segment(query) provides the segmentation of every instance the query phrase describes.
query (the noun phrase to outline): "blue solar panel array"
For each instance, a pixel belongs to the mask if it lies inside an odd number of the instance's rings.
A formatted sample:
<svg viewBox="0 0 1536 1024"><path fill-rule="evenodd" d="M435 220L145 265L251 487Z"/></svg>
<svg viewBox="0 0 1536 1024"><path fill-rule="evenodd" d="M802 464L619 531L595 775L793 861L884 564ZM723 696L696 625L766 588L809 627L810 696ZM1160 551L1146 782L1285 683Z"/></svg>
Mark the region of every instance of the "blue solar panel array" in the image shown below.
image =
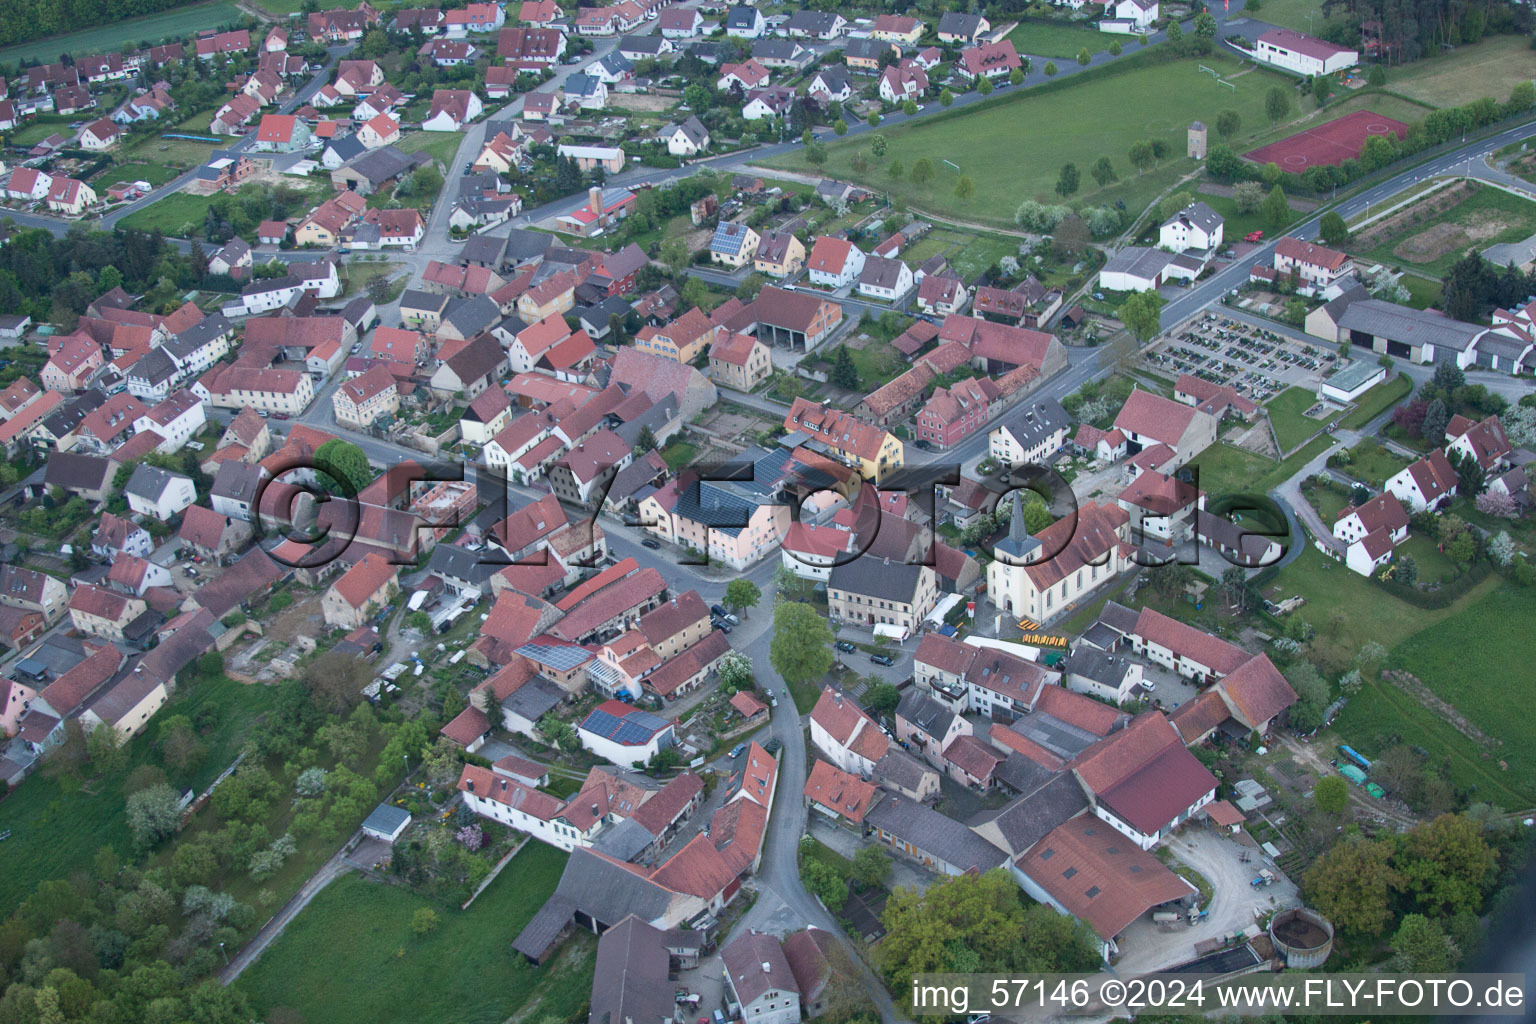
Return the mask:
<svg viewBox="0 0 1536 1024"><path fill-rule="evenodd" d="M579 647L563 645L553 645L530 643L517 649L517 653L560 671L570 671L590 658L590 653Z"/></svg>
<svg viewBox="0 0 1536 1024"><path fill-rule="evenodd" d="M648 742L655 733L667 724L662 718L643 711L631 711L621 718L600 709L594 709L581 726L588 731L605 737L617 743L627 745L642 745Z"/></svg>

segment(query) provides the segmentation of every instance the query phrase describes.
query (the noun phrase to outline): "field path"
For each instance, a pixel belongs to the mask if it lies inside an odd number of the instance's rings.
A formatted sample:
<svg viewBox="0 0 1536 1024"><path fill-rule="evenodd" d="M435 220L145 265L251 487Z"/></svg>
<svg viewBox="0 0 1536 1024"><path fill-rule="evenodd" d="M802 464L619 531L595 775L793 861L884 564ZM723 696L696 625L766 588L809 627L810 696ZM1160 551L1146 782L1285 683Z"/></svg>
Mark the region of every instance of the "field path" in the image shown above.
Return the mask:
<svg viewBox="0 0 1536 1024"><path fill-rule="evenodd" d="M330 883L352 868L346 857L346 845L320 868L282 908L267 921L249 943L239 951L219 973L220 980L227 985L234 981L259 958L264 951L283 931L290 922Z"/></svg>

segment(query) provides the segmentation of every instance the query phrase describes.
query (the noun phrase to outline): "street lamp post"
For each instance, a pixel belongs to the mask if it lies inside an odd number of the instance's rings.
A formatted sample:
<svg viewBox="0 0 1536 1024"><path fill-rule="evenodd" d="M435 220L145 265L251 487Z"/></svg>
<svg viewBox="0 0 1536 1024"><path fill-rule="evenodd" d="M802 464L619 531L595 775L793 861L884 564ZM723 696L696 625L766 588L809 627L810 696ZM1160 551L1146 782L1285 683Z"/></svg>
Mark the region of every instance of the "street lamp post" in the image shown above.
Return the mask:
<svg viewBox="0 0 1536 1024"><path fill-rule="evenodd" d="M226 962L226 966L230 966L230 961L225 946L225 942L222 941L218 944Z"/></svg>

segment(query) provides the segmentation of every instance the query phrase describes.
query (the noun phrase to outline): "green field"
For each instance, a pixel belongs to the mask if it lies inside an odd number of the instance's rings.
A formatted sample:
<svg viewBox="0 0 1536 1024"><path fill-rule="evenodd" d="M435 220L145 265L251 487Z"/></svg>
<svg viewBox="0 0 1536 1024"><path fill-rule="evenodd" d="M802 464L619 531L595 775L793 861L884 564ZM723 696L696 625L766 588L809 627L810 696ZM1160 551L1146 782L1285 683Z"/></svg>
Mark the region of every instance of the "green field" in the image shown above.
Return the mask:
<svg viewBox="0 0 1536 1024"><path fill-rule="evenodd" d="M189 6L82 30L78 32L17 45L0 50L0 62L13 63L25 60L47 62L56 61L62 53L84 56L94 53L116 52L130 40L142 45L156 44L166 39L180 38L200 31L235 24L242 14L232 0L216 0L212 2Z"/></svg>
<svg viewBox="0 0 1536 1024"><path fill-rule="evenodd" d="M164 164L152 163L132 163L116 165L104 171L98 178L91 182L93 188L105 198L105 192L108 187L119 182L146 181L153 187L158 187L175 178L181 172Z"/></svg>
<svg viewBox="0 0 1536 1024"><path fill-rule="evenodd" d="M1492 244L1520 241L1536 232L1536 203L1498 188L1483 185L1463 201L1424 221L1412 224L1360 254L1368 259L1408 265L1442 277L1469 247L1483 249Z"/></svg>
<svg viewBox="0 0 1536 1024"><path fill-rule="evenodd" d="M1022 91L953 115L933 117L886 131L890 152L861 175L851 169L854 154L869 152L870 144L864 136L829 143L824 166L814 169L797 150L769 163L864 182L922 209L964 220L1009 226L1021 199L1059 200L1053 189L1063 163L1076 163L1085 185L1073 199L1092 204L1124 202L1131 211L1139 211L1159 192L1196 167L1185 155L1187 124L1196 119L1212 122L1223 109L1236 109L1247 125L1268 125L1262 109L1266 92L1282 79L1263 69L1236 75L1236 62L1215 55L1202 60L1233 76L1234 92L1199 71L1199 60L1139 65L1132 56L1086 80L1066 80ZM1165 143L1169 154L1155 169L1138 175L1126 156L1133 141L1148 138ZM925 156L939 169L936 179L922 186L888 176L888 164L898 158L907 169ZM1108 156L1121 179L1101 191L1087 173L1099 156ZM952 193L960 174L971 177L976 191L972 200L962 201ZM1155 104L1126 103L1126 96L1158 97ZM944 164L946 160L959 164L959 173Z"/></svg>
<svg viewBox="0 0 1536 1024"><path fill-rule="evenodd" d="M1356 431L1409 396L1413 389L1413 381L1400 374L1389 381L1383 381L1359 397L1352 409L1339 422L1339 427Z"/></svg>
<svg viewBox="0 0 1536 1024"><path fill-rule="evenodd" d="M1411 460L1392 452L1372 438L1366 438L1349 451L1350 463L1342 468L1342 472L1374 489L1382 489L1386 481L1408 466Z"/></svg>
<svg viewBox="0 0 1536 1024"><path fill-rule="evenodd" d="M195 232L201 228L214 196L177 192L165 197L146 207L138 210L121 219L118 224L125 229L151 231L158 230L166 236L177 237L189 237L182 229L190 223Z"/></svg>
<svg viewBox="0 0 1536 1024"><path fill-rule="evenodd" d="M1083 25L1026 21L1020 23L1007 37L1020 54L1059 58L1075 58L1085 46L1091 54L1108 50L1112 41L1119 40L1124 48L1141 44L1133 37L1103 33Z"/></svg>
<svg viewBox="0 0 1536 1024"><path fill-rule="evenodd" d="M239 981L263 1015L281 1006L295 1009L304 1021L328 1024L373 1024L380 1021L409 1021L413 1024L500 1024L538 999L539 1006L529 1019L584 1020L591 987L595 941L578 933L546 967L531 968L511 946L511 941L557 886L567 855L542 843L530 842L467 911L433 902L402 887L377 883L355 874L342 877L322 891ZM440 922L436 930L420 938L411 931L412 915L423 906L435 909Z"/></svg>
<svg viewBox="0 0 1536 1024"><path fill-rule="evenodd" d="M401 141L397 146L402 152L411 153L424 150L443 166L446 175L450 177L456 175L453 165L458 148L464 139L464 134L457 132L423 132L404 134Z"/></svg>
<svg viewBox="0 0 1536 1024"><path fill-rule="evenodd" d="M111 845L126 859L134 848L126 823L122 776L98 781L78 792L66 793L59 781L36 772L0 803L0 830L9 829L12 837L4 844L10 870L0 874L0 913L8 913L41 882L89 869L94 855L101 846ZM217 709L217 725L202 739L209 750L201 765L182 778L172 773L172 781L200 791L233 761L260 717L273 705L274 688L244 685L222 677L211 681L188 681L156 715L157 723L173 715L195 716L203 706ZM158 762L152 750L158 727L153 721L146 732L129 742L129 768Z"/></svg>
<svg viewBox="0 0 1536 1024"><path fill-rule="evenodd" d="M1338 666L1347 665L1366 642L1373 640L1390 648L1459 610L1472 606L1499 585L1496 577L1485 581L1454 602L1449 609L1424 609L1393 598L1380 587L1308 545L1303 554L1281 571L1275 581L1263 590L1266 597L1276 601L1299 595L1306 599L1305 605L1293 614L1313 624L1318 632L1311 644L1322 661ZM1336 630L1331 615L1335 610L1346 612Z"/></svg>
<svg viewBox="0 0 1536 1024"><path fill-rule="evenodd" d="M1536 612L1536 594L1492 578L1446 611L1427 613L1414 609L1411 618L1432 614L1441 618L1393 646L1387 664L1410 671L1485 733L1503 742L1487 754L1403 691L1379 684L1368 685L1347 707L1335 723L1335 730L1369 754L1377 752L1391 735L1428 748L1434 765L1448 756L1453 780L1460 786L1477 786L1475 797L1511 809L1526 808L1536 801L1536 751L1524 726L1536 715L1536 689L1511 684L1530 648L1526 638L1509 624L1529 621ZM1399 604L1378 596L1375 603ZM1339 567L1339 574L1355 575Z"/></svg>
<svg viewBox="0 0 1536 1024"><path fill-rule="evenodd" d="M1306 388L1293 385L1273 398L1266 406L1273 430L1282 452L1287 452L1323 429L1326 424L1337 417L1337 410L1321 418L1305 416L1306 411L1317 403L1316 393Z"/></svg>
<svg viewBox="0 0 1536 1024"><path fill-rule="evenodd" d="M1326 24L1321 11L1322 5L1321 0L1264 0L1259 10L1252 12L1253 17L1268 23L1316 35L1320 33ZM1309 22L1307 15L1312 15Z"/></svg>
<svg viewBox="0 0 1536 1024"><path fill-rule="evenodd" d="M1508 98L1510 89L1515 82L1536 77L1536 51L1532 51L1525 36L1489 36L1476 45L1459 47L1446 55L1416 62L1390 71L1388 86L1390 90L1438 108L1458 106L1486 96L1502 101Z"/></svg>
<svg viewBox="0 0 1536 1024"><path fill-rule="evenodd" d="M1280 462L1226 443L1219 443L1207 449L1190 462L1199 468L1201 489L1214 496L1240 491L1266 492L1294 474L1308 461L1327 449L1333 443L1328 437L1319 437Z"/></svg>

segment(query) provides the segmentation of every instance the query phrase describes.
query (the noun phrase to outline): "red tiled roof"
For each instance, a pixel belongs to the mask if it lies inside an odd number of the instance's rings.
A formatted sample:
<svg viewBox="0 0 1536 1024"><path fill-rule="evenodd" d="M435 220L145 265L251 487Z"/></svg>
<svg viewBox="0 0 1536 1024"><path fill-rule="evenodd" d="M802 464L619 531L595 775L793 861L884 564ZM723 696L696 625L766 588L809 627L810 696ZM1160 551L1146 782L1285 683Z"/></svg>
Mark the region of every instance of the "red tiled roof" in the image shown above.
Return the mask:
<svg viewBox="0 0 1536 1024"><path fill-rule="evenodd" d="M685 893L704 899L713 899L734 880L737 874L720 854L709 837L699 834L651 874L651 881L675 892Z"/></svg>
<svg viewBox="0 0 1536 1024"><path fill-rule="evenodd" d="M1153 392L1137 388L1131 393L1114 421L1114 427L1128 433L1134 432L1145 437L1150 437L1175 449L1198 411L1194 407L1165 398Z"/></svg>
<svg viewBox="0 0 1536 1024"><path fill-rule="evenodd" d="M1152 908L1190 895L1193 887L1103 821L1091 815L1079 815L1058 826L1016 861L1017 867L1047 891L1067 911L1087 923L1100 937L1111 939Z"/></svg>
<svg viewBox="0 0 1536 1024"><path fill-rule="evenodd" d="M1251 728L1260 726L1297 701L1297 695L1283 676L1266 655L1259 655L1220 680L1216 687L1233 707L1239 720Z"/></svg>
<svg viewBox="0 0 1536 1024"><path fill-rule="evenodd" d="M1181 657L1207 667L1216 675L1223 676L1235 670L1252 658L1251 654L1221 639L1145 606L1140 611L1133 634L1148 643L1154 643L1171 651Z"/></svg>
<svg viewBox="0 0 1536 1024"><path fill-rule="evenodd" d="M396 568L379 554L369 552L334 583L332 588L354 609L361 607L387 583L395 578Z"/></svg>
<svg viewBox="0 0 1536 1024"><path fill-rule="evenodd" d="M1330 271L1337 270L1351 258L1346 254L1317 244L1305 242L1288 234L1278 240L1275 251L1277 257L1283 257L1299 262L1317 266Z"/></svg>
<svg viewBox="0 0 1536 1024"><path fill-rule="evenodd" d="M878 794L878 787L851 774L841 771L825 761L817 759L814 763L803 791L805 797L856 824L862 823L864 816Z"/></svg>
<svg viewBox="0 0 1536 1024"><path fill-rule="evenodd" d="M959 735L943 751L944 759L959 768L968 775L984 783L990 782L992 772L1005 759L979 739L971 735Z"/></svg>

